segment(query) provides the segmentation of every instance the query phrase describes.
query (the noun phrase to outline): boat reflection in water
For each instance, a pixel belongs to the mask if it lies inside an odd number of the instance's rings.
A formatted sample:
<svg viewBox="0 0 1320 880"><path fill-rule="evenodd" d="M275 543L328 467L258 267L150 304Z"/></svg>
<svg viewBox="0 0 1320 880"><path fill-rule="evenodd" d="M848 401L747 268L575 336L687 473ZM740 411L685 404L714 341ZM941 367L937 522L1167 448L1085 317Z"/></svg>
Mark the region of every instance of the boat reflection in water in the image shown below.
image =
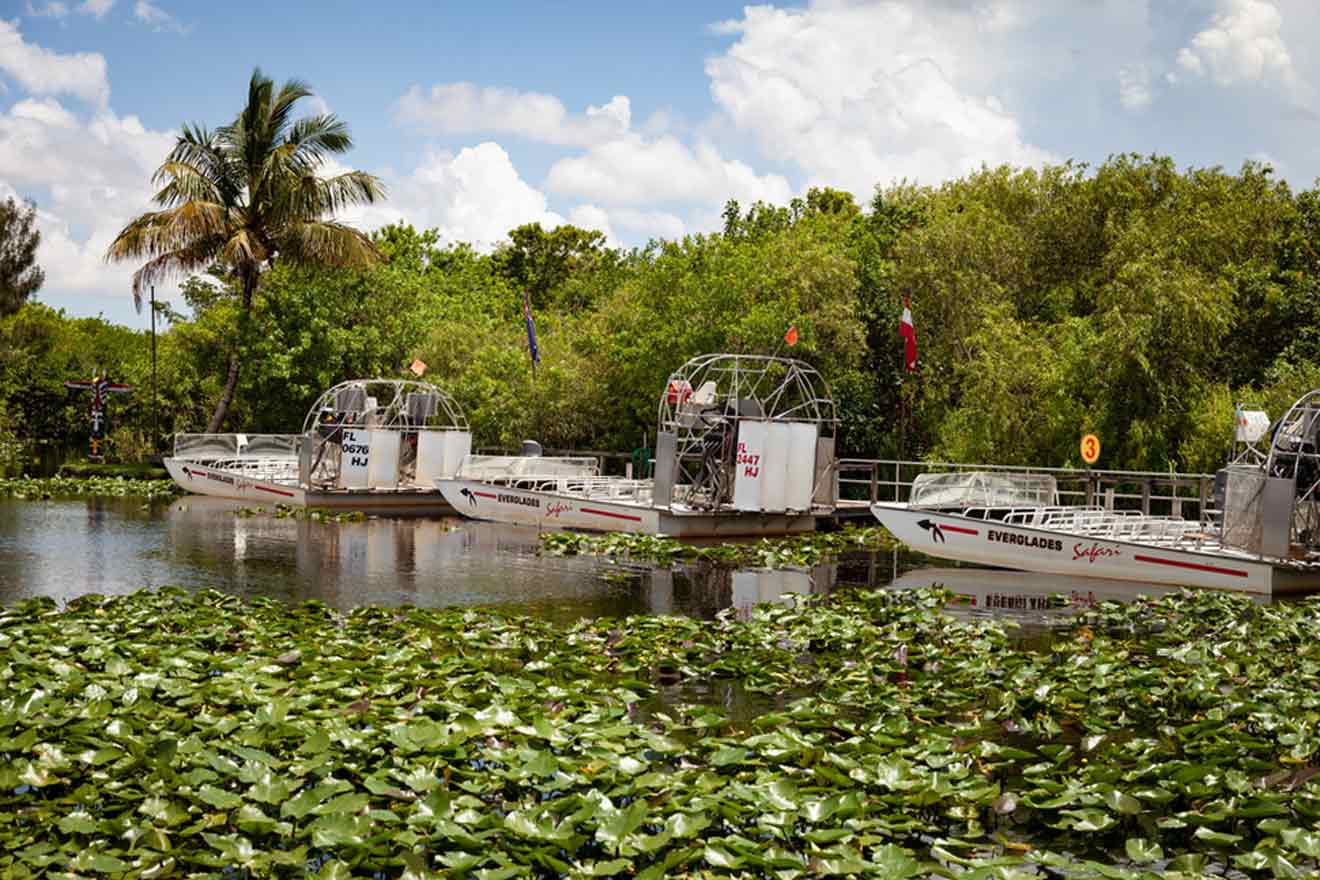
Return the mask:
<svg viewBox="0 0 1320 880"><path fill-rule="evenodd" d="M887 588L897 590L936 587L946 589L953 594L947 608L952 614L972 618L990 617L1005 618L1036 626L1063 626L1076 614L1096 607L1105 601L1130 602L1139 597L1155 598L1180 592L1182 588L1161 584L1146 584L1123 581L971 567L924 567L902 572L890 581ZM1255 603L1269 603L1269 597L1257 594L1247 594Z"/></svg>
<svg viewBox="0 0 1320 880"><path fill-rule="evenodd" d="M960 615L1008 617L1058 627L1079 609L1107 599L1130 599L1134 594L1161 595L1175 588L967 567L920 568L925 557L887 552L849 552L810 568L735 569L694 562L668 566L590 556L545 556L536 528L450 519L373 519L361 522L331 522L273 516L269 509L252 516L239 515L241 502L191 495L163 505L144 506L132 499L67 500L43 502L0 500L0 605L35 596L48 596L62 604L86 592L113 595L172 584L191 591L213 589L245 597L267 596L291 603L317 599L345 611L358 606L483 607L559 621L653 613L710 618L729 608L746 617L756 605L846 589L944 587L955 595L949 610Z"/></svg>
<svg viewBox="0 0 1320 880"><path fill-rule="evenodd" d="M298 518L276 518L267 511L253 516L235 516L238 505L228 500L193 496L175 503L166 514L166 537L153 556L167 556L180 576L171 582L187 587L210 587L244 595L272 595L287 601L320 600L345 610L359 605L486 606L561 620L648 613L710 617L731 606L745 616L757 604L796 594L827 592L834 585L833 565L787 570L739 570L694 563L666 567L601 557L543 555L537 528L453 519L371 519L360 522L327 522ZM123 591L145 585L129 580Z"/></svg>

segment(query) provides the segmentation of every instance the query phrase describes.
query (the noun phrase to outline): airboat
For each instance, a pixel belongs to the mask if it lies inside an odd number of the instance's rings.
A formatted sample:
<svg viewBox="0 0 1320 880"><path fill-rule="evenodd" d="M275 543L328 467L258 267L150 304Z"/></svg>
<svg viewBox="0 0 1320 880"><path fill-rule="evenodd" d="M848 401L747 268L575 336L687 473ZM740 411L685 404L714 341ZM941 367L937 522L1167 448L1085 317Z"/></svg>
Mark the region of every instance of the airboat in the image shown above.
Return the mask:
<svg viewBox="0 0 1320 880"><path fill-rule="evenodd" d="M176 483L188 492L271 504L388 514L441 515L454 513L435 486L435 479L454 475L471 448L471 436L465 416L451 396L434 385L408 380L376 378L343 382L322 393L306 416L301 434L177 434L173 456L163 462Z"/></svg>
<svg viewBox="0 0 1320 880"><path fill-rule="evenodd" d="M548 462L469 456L455 476L435 481L447 500L464 516L549 529L634 532L678 537L757 536L813 531L819 517L832 515L837 497L834 466L836 408L826 383L816 370L800 360L770 356L710 354L691 359L670 376L659 398L653 478L641 479L550 471ZM560 460L566 471L572 462Z"/></svg>
<svg viewBox="0 0 1320 880"><path fill-rule="evenodd" d="M1039 573L1215 589L1268 595L1320 590L1320 392L1319 388L1300 398L1274 427L1262 411L1237 409L1234 457L1216 476L1216 509L1204 511L1198 520L1052 503L1017 504L975 503L953 509L949 492L934 491L928 499L915 491L907 503L876 502L872 513L897 538L919 552L945 559ZM1038 482L996 487L996 495L1049 496Z"/></svg>

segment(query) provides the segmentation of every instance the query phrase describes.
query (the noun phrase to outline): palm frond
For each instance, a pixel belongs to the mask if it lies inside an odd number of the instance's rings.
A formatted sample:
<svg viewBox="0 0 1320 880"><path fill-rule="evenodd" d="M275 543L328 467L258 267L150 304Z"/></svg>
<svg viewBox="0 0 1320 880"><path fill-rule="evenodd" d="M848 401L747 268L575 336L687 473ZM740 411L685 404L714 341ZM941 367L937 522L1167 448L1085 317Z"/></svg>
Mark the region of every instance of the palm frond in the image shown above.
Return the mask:
<svg viewBox="0 0 1320 880"><path fill-rule="evenodd" d="M177 206L193 200L221 203L226 201L225 194L217 181L201 169L186 163L174 161L167 161L158 169L153 178L153 182L160 183L163 179L165 183L152 199L158 204L170 207Z"/></svg>
<svg viewBox="0 0 1320 880"><path fill-rule="evenodd" d="M306 170L311 170L318 166L327 154L339 154L351 149L353 142L346 123L331 114L325 114L298 120L289 131L288 142L295 147L294 160Z"/></svg>
<svg viewBox="0 0 1320 880"><path fill-rule="evenodd" d="M237 230L225 240L217 255L219 260L235 268L258 266L265 263L271 255L269 250L252 230L245 228Z"/></svg>
<svg viewBox="0 0 1320 880"><path fill-rule="evenodd" d="M289 127L292 114L298 101L313 95L309 85L301 80L291 79L285 82L275 96L268 112L271 140L283 140Z"/></svg>
<svg viewBox="0 0 1320 880"><path fill-rule="evenodd" d="M148 286L172 278L192 274L207 268L212 262L211 255L214 251L216 242L208 241L199 241L188 247L161 254L148 261L133 274L132 281L132 289L135 305L139 310L143 292Z"/></svg>
<svg viewBox="0 0 1320 880"><path fill-rule="evenodd" d="M374 264L382 259L382 254L369 237L352 227L333 221L317 221L297 224L288 228L278 241L280 257L295 263L329 265L337 267L362 267Z"/></svg>

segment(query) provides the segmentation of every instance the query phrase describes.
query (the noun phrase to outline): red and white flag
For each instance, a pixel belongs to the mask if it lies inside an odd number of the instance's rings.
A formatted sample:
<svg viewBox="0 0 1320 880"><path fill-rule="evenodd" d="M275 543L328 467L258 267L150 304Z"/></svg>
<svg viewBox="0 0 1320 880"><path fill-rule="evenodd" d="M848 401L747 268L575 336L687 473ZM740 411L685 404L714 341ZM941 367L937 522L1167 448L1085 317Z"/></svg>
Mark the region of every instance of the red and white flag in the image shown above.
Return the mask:
<svg viewBox="0 0 1320 880"><path fill-rule="evenodd" d="M903 309L900 324L900 336L904 339L905 345L904 360L906 371L911 372L915 370L918 358L916 336L911 313L908 295L903 295Z"/></svg>

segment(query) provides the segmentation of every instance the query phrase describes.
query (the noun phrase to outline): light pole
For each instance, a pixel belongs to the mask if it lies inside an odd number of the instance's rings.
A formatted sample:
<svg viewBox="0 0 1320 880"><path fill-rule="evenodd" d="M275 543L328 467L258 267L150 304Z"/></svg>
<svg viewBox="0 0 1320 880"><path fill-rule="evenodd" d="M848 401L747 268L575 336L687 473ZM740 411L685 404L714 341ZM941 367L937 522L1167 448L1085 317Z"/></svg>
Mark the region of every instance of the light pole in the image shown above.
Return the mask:
<svg viewBox="0 0 1320 880"><path fill-rule="evenodd" d="M156 303L154 293L154 284L150 288L151 310L151 345L152 367L152 408L153 424L152 445L153 455L159 454L158 406L157 397L157 358L156 335Z"/></svg>

